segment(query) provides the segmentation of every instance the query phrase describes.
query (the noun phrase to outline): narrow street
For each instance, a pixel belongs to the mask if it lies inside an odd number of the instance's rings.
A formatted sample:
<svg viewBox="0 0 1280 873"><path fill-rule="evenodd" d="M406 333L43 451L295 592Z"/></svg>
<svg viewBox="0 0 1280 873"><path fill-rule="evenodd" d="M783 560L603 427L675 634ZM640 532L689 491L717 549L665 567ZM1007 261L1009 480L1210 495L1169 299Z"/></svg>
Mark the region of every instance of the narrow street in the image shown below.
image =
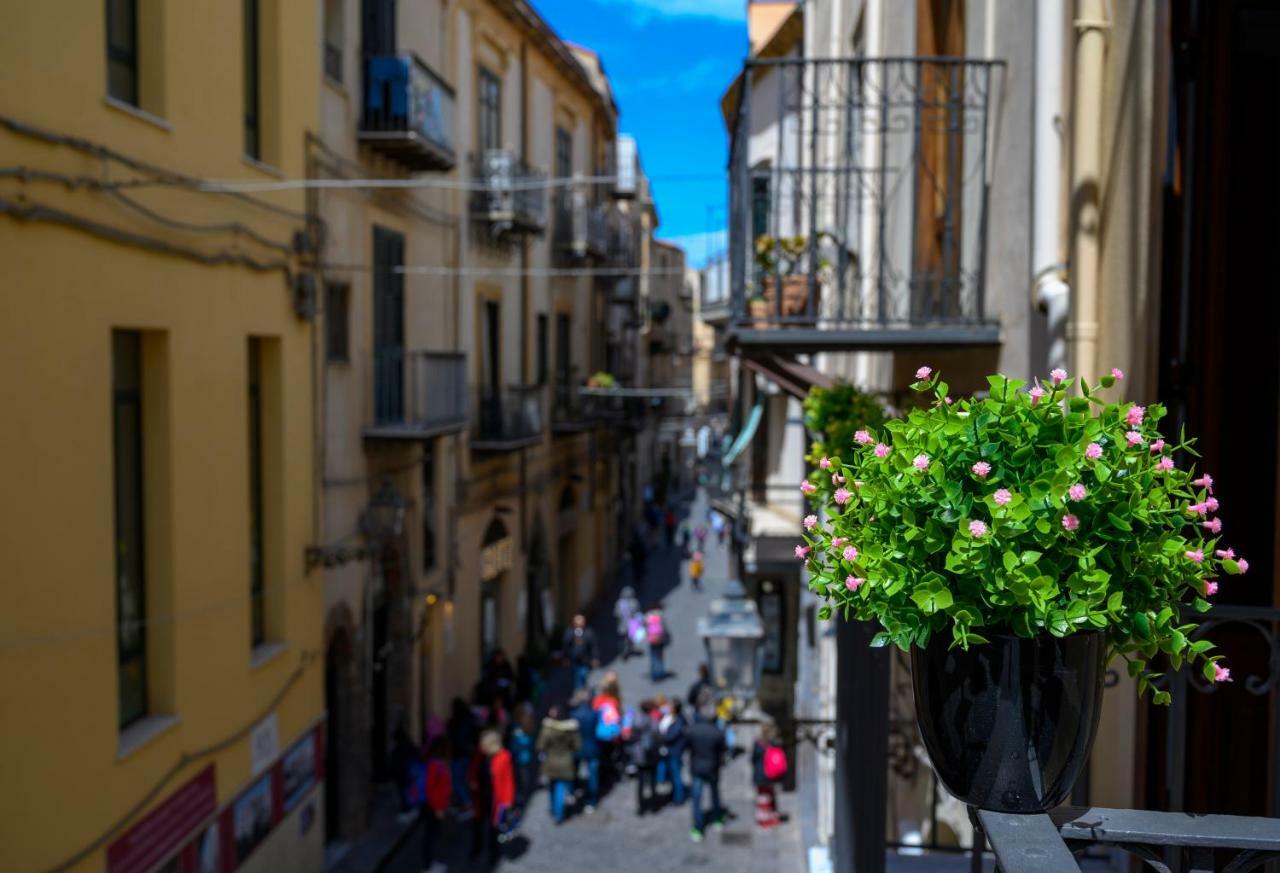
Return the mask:
<svg viewBox="0 0 1280 873"><path fill-rule="evenodd" d="M634 781L622 780L611 789L591 816L572 808L566 822L557 828L550 817L547 791L538 790L527 812L520 835L505 847L501 867L526 873L555 873L608 869L624 873L655 870L689 869L732 870L741 873L789 873L804 857L795 819L768 832L755 827L753 819L754 790L751 784L749 730L738 729L735 740L739 750L722 775L723 800L732 817L722 831L709 830L702 844L690 841L691 814L688 802L678 808L665 801L659 811L639 818L636 814ZM661 542L650 553L646 577L637 592L643 604L661 601L673 640L666 653L668 676L657 684L650 680L646 653L623 661L617 657L610 603L592 618L601 645L602 667L591 676L594 684L607 669L619 673L625 708L660 693L683 700L703 658L703 645L697 634L697 621L728 579L728 545L719 548L709 537L703 591L692 591L678 545L670 548ZM449 824L443 839L450 844L450 873L473 869L468 860L469 826ZM419 831L415 831L386 869L395 873L421 870ZM550 682L549 696L561 700L567 691L568 673L562 669ZM702 492L686 509L690 519L705 520L707 506ZM779 803L783 813L795 813L795 797L781 794Z"/></svg>

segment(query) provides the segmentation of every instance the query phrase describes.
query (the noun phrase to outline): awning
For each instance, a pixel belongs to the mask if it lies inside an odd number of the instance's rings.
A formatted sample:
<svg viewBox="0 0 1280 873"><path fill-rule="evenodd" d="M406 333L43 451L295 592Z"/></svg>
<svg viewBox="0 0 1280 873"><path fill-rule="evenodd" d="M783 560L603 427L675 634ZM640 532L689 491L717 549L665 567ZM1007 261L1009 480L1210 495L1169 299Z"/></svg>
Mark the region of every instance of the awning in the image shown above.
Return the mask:
<svg viewBox="0 0 1280 873"><path fill-rule="evenodd" d="M832 377L807 364L803 364L791 357L775 354L769 354L761 357L743 357L742 362L749 369L769 379L787 393L799 399L804 399L812 386L831 388L834 383Z"/></svg>
<svg viewBox="0 0 1280 873"><path fill-rule="evenodd" d="M727 451L723 456L721 461L722 467L728 468L745 449L756 433L764 414L764 399L758 399L753 407L743 428Z"/></svg>

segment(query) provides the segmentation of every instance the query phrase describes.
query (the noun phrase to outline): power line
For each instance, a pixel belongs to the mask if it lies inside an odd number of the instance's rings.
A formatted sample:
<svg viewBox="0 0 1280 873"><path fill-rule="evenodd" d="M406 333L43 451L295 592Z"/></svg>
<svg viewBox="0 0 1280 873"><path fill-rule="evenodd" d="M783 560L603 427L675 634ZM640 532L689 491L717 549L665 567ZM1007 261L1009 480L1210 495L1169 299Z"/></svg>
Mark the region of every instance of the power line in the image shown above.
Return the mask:
<svg viewBox="0 0 1280 873"><path fill-rule="evenodd" d="M459 191L470 192L491 190L495 186L485 179L459 180L444 178L416 177L407 179L368 178L346 179L219 180L201 180L198 184L199 190L211 193L256 193L297 190L353 189L409 189ZM612 175L558 177L539 179L512 179L501 186L505 189L514 191L545 190L604 184L616 184L620 177ZM649 182L674 182L725 181L725 173L711 174L680 174L664 177L647 177Z"/></svg>
<svg viewBox="0 0 1280 873"><path fill-rule="evenodd" d="M390 272L407 275L442 276L525 277L604 277L649 276L666 277L685 276L685 270L676 268L647 270L636 268L536 268L468 267L454 267L443 265L410 265L390 268ZM322 270L334 272L371 273L380 272L388 268L375 265L363 264L327 263L321 265Z"/></svg>

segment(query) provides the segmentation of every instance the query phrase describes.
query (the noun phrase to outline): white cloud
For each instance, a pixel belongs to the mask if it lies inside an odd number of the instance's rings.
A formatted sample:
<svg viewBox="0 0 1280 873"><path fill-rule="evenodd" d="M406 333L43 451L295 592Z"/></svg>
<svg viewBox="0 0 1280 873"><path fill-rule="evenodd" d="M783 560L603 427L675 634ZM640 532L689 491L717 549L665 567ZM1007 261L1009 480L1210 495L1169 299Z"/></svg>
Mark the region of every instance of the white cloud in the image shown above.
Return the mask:
<svg viewBox="0 0 1280 873"><path fill-rule="evenodd" d="M666 237L660 237L663 241L684 248L686 255L686 262L690 267L701 268L711 256L723 253L727 243L726 230L719 230Z"/></svg>
<svg viewBox="0 0 1280 873"><path fill-rule="evenodd" d="M597 0L602 5L623 8L631 14L635 20L642 23L653 18L699 18L732 23L745 23L747 0Z"/></svg>

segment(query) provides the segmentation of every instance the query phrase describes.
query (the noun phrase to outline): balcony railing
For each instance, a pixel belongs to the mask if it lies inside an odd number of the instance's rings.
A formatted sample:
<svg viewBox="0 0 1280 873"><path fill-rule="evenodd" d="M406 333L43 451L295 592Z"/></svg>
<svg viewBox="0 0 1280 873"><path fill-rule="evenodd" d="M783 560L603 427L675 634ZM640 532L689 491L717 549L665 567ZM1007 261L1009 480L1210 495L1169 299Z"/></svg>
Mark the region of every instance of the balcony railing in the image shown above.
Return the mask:
<svg viewBox="0 0 1280 873"><path fill-rule="evenodd" d="M413 171L446 171L455 167L455 98L453 90L415 55L369 56L365 61L364 101L358 140Z"/></svg>
<svg viewBox="0 0 1280 873"><path fill-rule="evenodd" d="M578 385L563 383L553 386L552 409L551 421L553 430L558 433L576 433L591 429L601 420L600 403L597 397L580 393Z"/></svg>
<svg viewBox="0 0 1280 873"><path fill-rule="evenodd" d="M465 384L466 354L389 349L376 352L373 363L372 400L373 409L372 422L365 430L366 437L372 439L420 439L463 430L467 423L467 398Z"/></svg>
<svg viewBox="0 0 1280 873"><path fill-rule="evenodd" d="M555 251L559 262L572 264L589 258L596 261L604 260L609 252L610 235L609 212L606 208L590 202L591 197L585 185L571 185L560 190L555 198L556 204L554 237Z"/></svg>
<svg viewBox="0 0 1280 873"><path fill-rule="evenodd" d="M545 420L543 386L509 386L503 389L476 389L471 442L472 448L479 451L509 451L535 444L541 439Z"/></svg>
<svg viewBox="0 0 1280 873"><path fill-rule="evenodd" d="M511 151L503 149L489 149L473 156L473 181L477 184L471 199L471 213L474 219L482 223L492 236L512 234L541 234L546 227L547 192L545 175L527 165Z"/></svg>
<svg viewBox="0 0 1280 873"><path fill-rule="evenodd" d="M808 349L890 348L904 345L997 344L1000 336L985 301L987 203L992 175L990 110L999 61L920 57L852 58L827 60L779 59L749 61L740 80L730 163L729 278L733 339L737 344Z"/></svg>

